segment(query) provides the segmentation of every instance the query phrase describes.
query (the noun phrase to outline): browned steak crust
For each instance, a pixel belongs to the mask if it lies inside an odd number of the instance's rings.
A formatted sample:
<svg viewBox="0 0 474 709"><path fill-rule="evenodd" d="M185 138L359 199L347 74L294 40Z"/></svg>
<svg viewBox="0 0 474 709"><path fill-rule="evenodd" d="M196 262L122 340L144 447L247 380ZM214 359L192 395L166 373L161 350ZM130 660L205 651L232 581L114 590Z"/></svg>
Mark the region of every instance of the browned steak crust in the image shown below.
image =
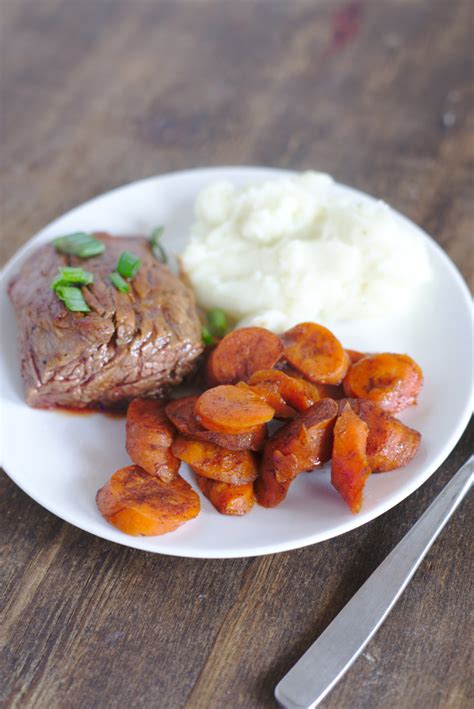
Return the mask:
<svg viewBox="0 0 474 709"><path fill-rule="evenodd" d="M49 244L41 247L26 260L20 272L9 284L9 296L16 312L22 374L24 379L27 404L36 407L84 407L101 404L112 407L138 396L161 396L170 385L178 384L191 369L202 348L199 321L192 292L152 255L147 239L140 237L114 237L101 233L95 235L107 246L104 254L85 260L60 254ZM70 312L51 290L50 285L60 266L79 265L94 274L94 283L81 289L92 311L86 314ZM115 269L119 255L126 248L141 259L141 268L131 283L130 293L119 293L108 280L108 275Z"/></svg>

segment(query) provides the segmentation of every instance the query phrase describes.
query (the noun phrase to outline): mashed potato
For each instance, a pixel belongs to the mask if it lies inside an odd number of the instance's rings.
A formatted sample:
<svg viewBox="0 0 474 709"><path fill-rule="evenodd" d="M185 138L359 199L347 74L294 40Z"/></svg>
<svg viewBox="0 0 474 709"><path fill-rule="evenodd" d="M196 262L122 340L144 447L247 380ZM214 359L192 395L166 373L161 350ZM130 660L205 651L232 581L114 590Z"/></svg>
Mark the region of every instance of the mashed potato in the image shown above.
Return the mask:
<svg viewBox="0 0 474 709"><path fill-rule="evenodd" d="M429 260L422 240L398 219L384 203L366 203L345 192L327 175L310 172L299 175L272 179L240 189L226 182L212 184L199 195L196 205L196 219L192 228L191 239L182 257L183 267L194 288L199 304L205 308L220 307L242 325L261 325L278 333L302 321L330 322L381 316L403 309L410 303L417 288L430 277Z"/></svg>

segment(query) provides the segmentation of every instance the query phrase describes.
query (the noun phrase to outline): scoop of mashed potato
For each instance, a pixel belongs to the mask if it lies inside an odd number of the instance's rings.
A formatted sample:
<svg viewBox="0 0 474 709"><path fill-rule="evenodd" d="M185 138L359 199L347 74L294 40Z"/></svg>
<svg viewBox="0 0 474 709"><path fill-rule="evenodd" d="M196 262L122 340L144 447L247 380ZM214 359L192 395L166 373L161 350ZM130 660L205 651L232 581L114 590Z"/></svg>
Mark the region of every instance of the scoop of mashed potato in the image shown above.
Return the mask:
<svg viewBox="0 0 474 709"><path fill-rule="evenodd" d="M429 259L422 239L406 225L382 202L366 202L341 189L327 174L309 172L303 174L267 180L245 187L236 187L226 182L213 183L198 196L190 241L182 256L183 267L195 291L198 302L204 308L219 307L241 325L258 325L280 332L302 321L329 322L377 317L401 310L409 305L417 288L431 277Z"/></svg>

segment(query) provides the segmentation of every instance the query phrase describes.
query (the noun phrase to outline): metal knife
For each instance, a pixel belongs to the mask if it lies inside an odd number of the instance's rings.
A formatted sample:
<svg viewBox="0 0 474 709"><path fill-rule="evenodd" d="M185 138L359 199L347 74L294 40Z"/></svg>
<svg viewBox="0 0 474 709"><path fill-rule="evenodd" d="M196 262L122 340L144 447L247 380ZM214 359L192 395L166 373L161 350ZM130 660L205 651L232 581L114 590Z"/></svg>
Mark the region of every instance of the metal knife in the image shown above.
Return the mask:
<svg viewBox="0 0 474 709"><path fill-rule="evenodd" d="M276 686L275 697L282 706L288 709L311 709L319 704L341 678L377 631L404 590L433 543L472 485L474 456L471 457L445 487L412 528L372 574L320 636Z"/></svg>

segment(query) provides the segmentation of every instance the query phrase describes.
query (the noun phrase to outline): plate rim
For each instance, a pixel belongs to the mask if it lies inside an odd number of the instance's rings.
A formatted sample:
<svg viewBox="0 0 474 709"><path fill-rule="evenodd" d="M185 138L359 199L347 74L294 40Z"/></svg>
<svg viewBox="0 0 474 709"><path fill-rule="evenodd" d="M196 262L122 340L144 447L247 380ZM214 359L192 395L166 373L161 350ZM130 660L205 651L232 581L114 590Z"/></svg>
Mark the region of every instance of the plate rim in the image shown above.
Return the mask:
<svg viewBox="0 0 474 709"><path fill-rule="evenodd" d="M124 539L115 537L119 530L104 528L93 531L94 524L89 524L87 528L55 508L55 504L46 504L41 501L0 462L4 471L16 485L40 506L69 524L83 531L119 545L138 550L182 558L217 559L248 558L290 551L334 538L367 524L399 504L424 484L438 469L451 453L467 427L471 416L474 402L474 391L471 381L471 393L466 398L465 406L458 419L458 423L436 458L423 470L423 474L410 482L401 490L392 494L388 500L378 504L376 509L348 519L335 530L313 534L300 539L254 547L251 551L235 549L228 550L224 553L219 550L191 550L184 545L183 549L157 549L146 545L147 537L137 537L145 542L141 547L132 542L137 538L123 534ZM0 288L5 289L9 273L54 224L80 208L88 207L103 198L131 187L137 187L148 183L200 173L208 173L210 179L223 171L236 171L280 176L297 174L301 171L258 165L224 165L197 167L154 175L120 185L78 204L50 221L26 241L8 260L0 271ZM457 266L435 239L414 222L391 206L387 205L393 214L428 242L442 260L456 283L466 305L471 311L472 321L472 300L468 286ZM380 198L343 183L335 181L338 186L358 197L373 202L384 202ZM149 537L154 540L159 537Z"/></svg>

